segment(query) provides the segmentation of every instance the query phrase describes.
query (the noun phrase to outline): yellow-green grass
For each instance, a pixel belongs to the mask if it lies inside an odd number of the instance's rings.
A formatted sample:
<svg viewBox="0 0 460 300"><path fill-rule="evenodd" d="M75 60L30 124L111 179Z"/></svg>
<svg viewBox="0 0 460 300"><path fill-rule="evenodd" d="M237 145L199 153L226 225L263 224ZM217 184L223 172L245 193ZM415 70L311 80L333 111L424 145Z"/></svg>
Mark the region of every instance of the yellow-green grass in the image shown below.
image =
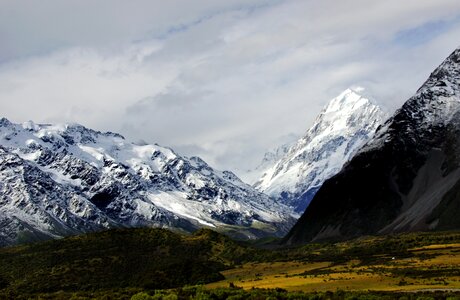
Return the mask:
<svg viewBox="0 0 460 300"><path fill-rule="evenodd" d="M450 249L458 249L460 248L460 244L459 243L456 243L452 244L436 244L410 249L411 251L430 250Z"/></svg>
<svg viewBox="0 0 460 300"><path fill-rule="evenodd" d="M226 280L207 285L208 288L227 287L231 284L245 289L258 288L281 288L291 291L303 291L308 292L321 291L350 290L409 291L442 289L455 290L460 289L460 244L447 244L445 245L431 245L409 250L412 255L408 257L394 257L378 256L378 262L368 263L358 260L354 260L337 264L330 262L316 262L312 263L299 261L264 263L250 263L222 272Z"/></svg>

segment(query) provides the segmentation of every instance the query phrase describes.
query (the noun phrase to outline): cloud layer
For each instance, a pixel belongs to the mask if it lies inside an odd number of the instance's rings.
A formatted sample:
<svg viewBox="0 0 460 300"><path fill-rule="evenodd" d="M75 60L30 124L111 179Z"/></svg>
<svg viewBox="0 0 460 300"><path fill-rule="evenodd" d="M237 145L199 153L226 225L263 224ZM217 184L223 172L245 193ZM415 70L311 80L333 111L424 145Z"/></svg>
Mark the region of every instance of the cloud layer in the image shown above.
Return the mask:
<svg viewBox="0 0 460 300"><path fill-rule="evenodd" d="M304 132L327 101L351 85L362 85L381 103L391 110L402 104L418 87L438 64L460 44L460 2L453 0L368 1L364 0L286 1L255 0L251 1L68 1L48 0L26 1L3 1L0 5L0 50L0 109L4 116L18 122L31 119L40 122L76 122L101 130L117 131L134 140L141 139L172 147L185 155L200 155L216 167L240 172L257 164L265 151Z"/></svg>

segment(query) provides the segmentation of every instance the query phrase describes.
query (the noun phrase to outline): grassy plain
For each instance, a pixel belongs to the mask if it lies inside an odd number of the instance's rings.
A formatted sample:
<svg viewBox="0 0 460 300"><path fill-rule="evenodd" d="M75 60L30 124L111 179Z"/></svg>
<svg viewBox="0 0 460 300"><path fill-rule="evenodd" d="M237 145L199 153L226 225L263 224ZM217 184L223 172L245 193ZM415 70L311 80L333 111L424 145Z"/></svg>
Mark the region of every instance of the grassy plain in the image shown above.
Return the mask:
<svg viewBox="0 0 460 300"><path fill-rule="evenodd" d="M433 290L460 290L460 243L433 244L415 247L396 253L393 248L388 249L389 254L382 254L380 250L374 254L363 253L361 260L359 253L351 256L345 254L346 250L352 247L351 242L335 244L344 252L344 257L336 256L334 260L324 260L317 258L313 261L300 259L296 260L275 262L247 263L225 271L221 272L225 279L215 283L208 284L207 288L220 288L232 285L246 289L259 288L281 288L290 291L302 291L307 292L344 290L359 291L376 290L380 291L410 291ZM359 241L361 245L383 242L377 238L370 238ZM403 241L408 236L400 236Z"/></svg>

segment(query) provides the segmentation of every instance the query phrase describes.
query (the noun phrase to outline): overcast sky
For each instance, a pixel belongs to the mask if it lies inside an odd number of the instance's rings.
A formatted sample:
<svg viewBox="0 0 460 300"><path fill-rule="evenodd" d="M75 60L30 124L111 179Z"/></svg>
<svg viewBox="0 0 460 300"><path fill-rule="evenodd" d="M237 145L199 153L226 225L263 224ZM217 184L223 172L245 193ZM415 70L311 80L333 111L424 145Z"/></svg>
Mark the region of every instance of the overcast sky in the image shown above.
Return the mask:
<svg viewBox="0 0 460 300"><path fill-rule="evenodd" d="M98 130L120 132L131 140L142 140L168 146L187 156L199 155L215 167L241 172L258 164L265 152L305 132L326 102L350 86L362 85L380 104L394 110L416 91L434 68L460 44L460 0L323 0L319 1L233 0L147 0L74 1L52 0L0 0L0 114L16 122L76 122Z"/></svg>

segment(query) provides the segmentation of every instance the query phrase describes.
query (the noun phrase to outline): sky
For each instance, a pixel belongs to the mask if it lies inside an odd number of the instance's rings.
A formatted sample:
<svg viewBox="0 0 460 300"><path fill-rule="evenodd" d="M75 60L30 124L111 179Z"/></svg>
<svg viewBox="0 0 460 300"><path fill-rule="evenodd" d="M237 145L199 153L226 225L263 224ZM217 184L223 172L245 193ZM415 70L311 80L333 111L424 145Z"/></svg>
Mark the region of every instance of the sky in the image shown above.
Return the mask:
<svg viewBox="0 0 460 300"><path fill-rule="evenodd" d="M0 0L0 115L18 123L32 120L38 123L78 123L97 130L119 132L132 141L141 140L170 147L180 154L188 156L199 155L215 168L231 170L240 175L258 165L266 151L302 136L328 101L350 86L362 86L373 99L388 110L393 111L412 95L431 73L460 43L460 0L324 0L320 1L240 0L129 0Z"/></svg>

